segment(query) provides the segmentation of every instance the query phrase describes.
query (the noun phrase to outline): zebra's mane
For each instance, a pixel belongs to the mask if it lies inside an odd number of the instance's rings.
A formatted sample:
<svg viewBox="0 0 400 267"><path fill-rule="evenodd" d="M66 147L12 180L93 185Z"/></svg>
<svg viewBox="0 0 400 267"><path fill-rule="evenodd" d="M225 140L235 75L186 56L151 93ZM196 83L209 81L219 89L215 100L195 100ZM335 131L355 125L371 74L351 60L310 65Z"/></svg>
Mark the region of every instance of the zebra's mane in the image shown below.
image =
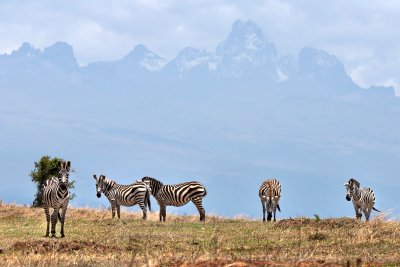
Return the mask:
<svg viewBox="0 0 400 267"><path fill-rule="evenodd" d="M154 178L147 176L146 176L142 178L142 181L146 179L147 179L151 181L155 182L161 185L162 187L163 185L164 184L160 181Z"/></svg>
<svg viewBox="0 0 400 267"><path fill-rule="evenodd" d="M103 180L103 182L107 185L107 189L114 187L114 186L119 184L115 183L117 182L111 179L109 179L104 175L99 176L104 178L102 178Z"/></svg>
<svg viewBox="0 0 400 267"><path fill-rule="evenodd" d="M356 187L360 188L360 183L356 180L353 178L351 178L348 183L350 186L350 184L354 184Z"/></svg>

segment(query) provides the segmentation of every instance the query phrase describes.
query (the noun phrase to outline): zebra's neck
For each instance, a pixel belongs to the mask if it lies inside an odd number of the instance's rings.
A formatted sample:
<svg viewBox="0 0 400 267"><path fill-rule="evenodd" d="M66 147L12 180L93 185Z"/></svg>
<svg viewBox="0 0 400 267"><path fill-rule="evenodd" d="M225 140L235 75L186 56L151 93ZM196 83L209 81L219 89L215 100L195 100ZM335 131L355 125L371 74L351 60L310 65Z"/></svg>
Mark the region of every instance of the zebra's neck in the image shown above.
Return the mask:
<svg viewBox="0 0 400 267"><path fill-rule="evenodd" d="M354 187L354 189L353 196L352 196L355 201L359 201L361 198L361 191L358 187Z"/></svg>
<svg viewBox="0 0 400 267"><path fill-rule="evenodd" d="M105 187L104 187L103 192L108 198L109 196L111 191L115 186L119 186L118 185L115 181L109 180L105 180L104 183L105 183Z"/></svg>
<svg viewBox="0 0 400 267"><path fill-rule="evenodd" d="M153 178L151 178L150 181L150 186L152 193L153 196L156 196L159 190L163 185L163 183Z"/></svg>

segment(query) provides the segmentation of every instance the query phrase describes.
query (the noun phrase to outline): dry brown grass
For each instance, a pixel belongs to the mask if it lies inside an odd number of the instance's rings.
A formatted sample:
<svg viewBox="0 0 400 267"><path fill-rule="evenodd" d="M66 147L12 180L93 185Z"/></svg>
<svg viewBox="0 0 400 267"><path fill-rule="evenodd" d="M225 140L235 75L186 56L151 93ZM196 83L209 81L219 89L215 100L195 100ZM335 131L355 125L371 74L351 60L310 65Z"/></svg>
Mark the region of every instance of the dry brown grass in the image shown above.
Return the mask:
<svg viewBox="0 0 400 267"><path fill-rule="evenodd" d="M112 220L110 211L79 208L70 208L67 213L66 238L44 238L46 224L43 210L0 203L0 265L9 266L171 266L179 265L188 266L376 266L386 265L400 266L400 223L396 221L388 221L381 217L367 223L348 218L326 219L319 220L303 218L281 220L275 223L264 223L243 218L230 219L209 216L206 223L198 223L198 216L167 216L167 223L158 223L158 212L151 213L148 221L141 221L141 213L122 212L123 223Z"/></svg>

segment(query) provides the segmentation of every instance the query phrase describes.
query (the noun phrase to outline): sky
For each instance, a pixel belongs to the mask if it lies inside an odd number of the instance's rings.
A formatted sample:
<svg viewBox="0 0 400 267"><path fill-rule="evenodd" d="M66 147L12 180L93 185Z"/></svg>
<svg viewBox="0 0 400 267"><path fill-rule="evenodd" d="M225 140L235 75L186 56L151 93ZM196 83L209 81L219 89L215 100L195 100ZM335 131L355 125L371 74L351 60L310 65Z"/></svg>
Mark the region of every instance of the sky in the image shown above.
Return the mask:
<svg viewBox="0 0 400 267"><path fill-rule="evenodd" d="M400 1L392 0L381 1L377 0L365 1L360 0L346 1L342 0L328 1L279 1L275 0L235 1L190 0L186 1L170 0L133 0L111 1L98 0L84 1L56 1L52 0L34 1L6 1L0 1L0 54L9 53L19 48L23 42L30 42L34 47L42 49L58 41L65 41L73 46L75 55L81 66L96 61L106 61L120 59L139 44L143 44L161 56L169 60L174 58L178 52L187 46L213 51L230 31L232 24L236 19L251 20L260 26L268 40L274 43L281 54L297 54L300 49L307 46L319 48L337 56L355 82L364 87L375 85L395 86L396 94L400 96L400 78L397 71L400 67L400 37L398 30L400 23Z"/></svg>

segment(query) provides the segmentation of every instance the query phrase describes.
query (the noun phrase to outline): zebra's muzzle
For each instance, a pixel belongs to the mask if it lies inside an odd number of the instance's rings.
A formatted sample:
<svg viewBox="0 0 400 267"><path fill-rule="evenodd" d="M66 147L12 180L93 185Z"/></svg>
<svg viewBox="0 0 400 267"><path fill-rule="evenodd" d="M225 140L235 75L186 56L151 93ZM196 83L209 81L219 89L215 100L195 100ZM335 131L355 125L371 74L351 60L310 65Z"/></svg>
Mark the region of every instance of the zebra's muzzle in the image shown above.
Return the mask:
<svg viewBox="0 0 400 267"><path fill-rule="evenodd" d="M66 190L67 189L67 185L64 183L60 183L60 187L62 190Z"/></svg>
<svg viewBox="0 0 400 267"><path fill-rule="evenodd" d="M349 201L351 200L351 197L348 195L346 195L346 200Z"/></svg>
<svg viewBox="0 0 400 267"><path fill-rule="evenodd" d="M96 195L99 199L101 197L101 193L98 192Z"/></svg>

